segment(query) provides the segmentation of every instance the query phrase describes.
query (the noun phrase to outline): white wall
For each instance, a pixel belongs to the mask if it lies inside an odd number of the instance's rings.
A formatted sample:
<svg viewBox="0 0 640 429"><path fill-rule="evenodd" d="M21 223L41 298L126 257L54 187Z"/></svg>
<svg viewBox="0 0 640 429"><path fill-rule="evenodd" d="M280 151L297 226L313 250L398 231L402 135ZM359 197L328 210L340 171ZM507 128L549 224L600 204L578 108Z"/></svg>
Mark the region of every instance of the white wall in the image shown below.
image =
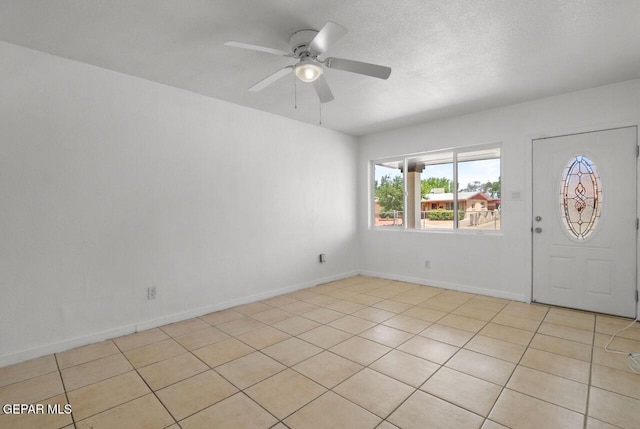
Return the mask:
<svg viewBox="0 0 640 429"><path fill-rule="evenodd" d="M0 366L45 354L327 281L358 272L524 300L531 296L531 189L530 151L532 138L640 123L640 80L609 86L368 136L358 140L335 132L0 42L0 209ZM503 231L497 235L473 235L368 230L368 161L374 159L420 151L493 142L503 143ZM158 299L146 301L146 287L158 286ZM318 252L328 254L327 264L317 263ZM431 259L432 269L424 270L423 260ZM513 192L521 193L521 200L510 199ZM473 260L475 271L464 268Z"/></svg>
<svg viewBox="0 0 640 429"><path fill-rule="evenodd" d="M0 43L0 211L0 366L95 341L353 274L357 269L356 140L339 133L4 43ZM159 291L156 301L146 301L146 288L155 284ZM316 255L326 252L328 262L320 265Z"/></svg>
<svg viewBox="0 0 640 429"><path fill-rule="evenodd" d="M531 140L535 138L628 125L638 125L640 121L640 79L627 82L439 121L368 136L362 139L359 154L359 215L361 272L367 274L527 301L531 298ZM385 231L368 229L370 207L369 192L369 161L391 156L452 147L482 144L502 142L502 195L503 231L497 235L458 234L410 231ZM424 269L424 260L431 260L431 270ZM521 196L521 200L513 200L512 194L518 192Z"/></svg>

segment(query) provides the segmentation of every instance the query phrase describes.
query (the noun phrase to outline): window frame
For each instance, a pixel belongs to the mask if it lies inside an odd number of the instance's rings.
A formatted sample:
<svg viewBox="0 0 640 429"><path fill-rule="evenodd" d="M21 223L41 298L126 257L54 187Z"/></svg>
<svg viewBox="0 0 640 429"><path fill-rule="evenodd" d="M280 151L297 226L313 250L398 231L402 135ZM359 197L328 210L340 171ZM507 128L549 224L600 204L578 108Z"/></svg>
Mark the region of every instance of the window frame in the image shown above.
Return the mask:
<svg viewBox="0 0 640 429"><path fill-rule="evenodd" d="M404 171L406 171L407 164L406 157L402 156L394 156L370 161L369 163L370 177L368 189L369 207L369 229L384 230L403 231L407 229L405 220L406 216L405 214L407 205L406 178ZM403 222L402 227L385 229L381 226L375 226L375 205L376 201L375 194L375 182L376 184L375 171L376 165L382 165L385 163L392 163L395 162L402 163L403 169L402 168L403 186Z"/></svg>
<svg viewBox="0 0 640 429"><path fill-rule="evenodd" d="M502 181L503 173L503 144L499 142L476 145L453 147L393 156L369 160L369 182L368 189L369 207L368 226L370 230L381 231L390 231L447 234L497 235L502 235L504 226L502 217L503 187ZM489 230L466 228L459 228L458 216L453 215L453 227L449 229L421 228L410 228L406 222L408 206L408 177L407 173L410 159L422 156L452 153L453 175L453 182L459 189L458 166L459 162L458 155L470 152L474 152L493 149L499 150L500 169L499 176L501 182L500 187L500 206L501 210L500 229ZM376 165L384 165L384 163L397 163L402 165L403 189L403 223L401 227L389 228L375 224L375 173ZM457 214L459 205L458 198L459 190L453 192L453 212Z"/></svg>

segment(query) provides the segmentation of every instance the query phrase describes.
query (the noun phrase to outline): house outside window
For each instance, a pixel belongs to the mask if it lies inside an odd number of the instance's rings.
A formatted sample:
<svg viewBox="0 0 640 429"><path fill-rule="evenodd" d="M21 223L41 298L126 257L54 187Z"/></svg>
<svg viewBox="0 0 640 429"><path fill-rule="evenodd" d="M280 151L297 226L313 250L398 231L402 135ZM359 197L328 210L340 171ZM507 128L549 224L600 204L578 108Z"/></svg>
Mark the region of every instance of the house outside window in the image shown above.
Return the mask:
<svg viewBox="0 0 640 429"><path fill-rule="evenodd" d="M467 148L444 151L429 152L380 161L372 162L374 172L373 191L374 205L372 227L386 229L390 226L404 230L435 230L439 231L474 230L500 230L502 221L501 198L501 147L497 145ZM400 195L404 196L400 205Z"/></svg>

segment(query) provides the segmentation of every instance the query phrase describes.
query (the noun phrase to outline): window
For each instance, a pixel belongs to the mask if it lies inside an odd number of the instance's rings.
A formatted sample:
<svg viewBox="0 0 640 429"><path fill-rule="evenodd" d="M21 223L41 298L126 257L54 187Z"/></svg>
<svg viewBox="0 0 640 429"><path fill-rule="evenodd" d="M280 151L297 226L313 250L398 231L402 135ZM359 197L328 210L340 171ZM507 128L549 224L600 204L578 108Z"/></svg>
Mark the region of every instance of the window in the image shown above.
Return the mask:
<svg viewBox="0 0 640 429"><path fill-rule="evenodd" d="M416 221L411 225L418 229L441 229L449 230L453 229L453 191L454 187L453 164L453 152L429 153L409 158L409 168L408 181L418 181L420 193L416 195L414 207L420 211L416 213ZM412 165L416 166L415 170L420 172L419 176L411 177Z"/></svg>
<svg viewBox="0 0 640 429"><path fill-rule="evenodd" d="M374 226L402 227L404 215L404 181L402 173L404 162L401 160L397 160L374 164Z"/></svg>
<svg viewBox="0 0 640 429"><path fill-rule="evenodd" d="M562 178L560 194L561 217L566 228L572 237L578 240L584 240L593 232L599 220L602 201L602 188L598 171L592 161L586 156L580 155L572 158L565 167Z"/></svg>
<svg viewBox="0 0 640 429"><path fill-rule="evenodd" d="M479 229L500 230L500 207L501 187L500 164L500 148L491 148L491 149L479 150L459 153L457 158L459 190L458 194L459 208L464 209L464 216L459 223L459 229Z"/></svg>
<svg viewBox="0 0 640 429"><path fill-rule="evenodd" d="M377 227L392 227L416 230L501 230L501 150L499 146L490 147L464 148L445 151L430 152L383 161L372 162L374 173L373 197L374 205L372 226Z"/></svg>

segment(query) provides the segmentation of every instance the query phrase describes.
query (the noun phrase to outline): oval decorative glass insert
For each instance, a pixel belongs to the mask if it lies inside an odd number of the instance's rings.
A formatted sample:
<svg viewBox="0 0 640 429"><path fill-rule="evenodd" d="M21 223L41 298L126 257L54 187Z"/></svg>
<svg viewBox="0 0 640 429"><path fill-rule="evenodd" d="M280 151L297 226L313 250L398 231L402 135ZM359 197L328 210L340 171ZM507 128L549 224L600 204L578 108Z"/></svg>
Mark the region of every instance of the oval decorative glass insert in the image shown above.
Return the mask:
<svg viewBox="0 0 640 429"><path fill-rule="evenodd" d="M561 217L569 234L579 240L586 239L595 229L599 220L602 203L602 189L599 174L593 162L587 156L579 155L571 159L566 166L562 177L560 201Z"/></svg>

